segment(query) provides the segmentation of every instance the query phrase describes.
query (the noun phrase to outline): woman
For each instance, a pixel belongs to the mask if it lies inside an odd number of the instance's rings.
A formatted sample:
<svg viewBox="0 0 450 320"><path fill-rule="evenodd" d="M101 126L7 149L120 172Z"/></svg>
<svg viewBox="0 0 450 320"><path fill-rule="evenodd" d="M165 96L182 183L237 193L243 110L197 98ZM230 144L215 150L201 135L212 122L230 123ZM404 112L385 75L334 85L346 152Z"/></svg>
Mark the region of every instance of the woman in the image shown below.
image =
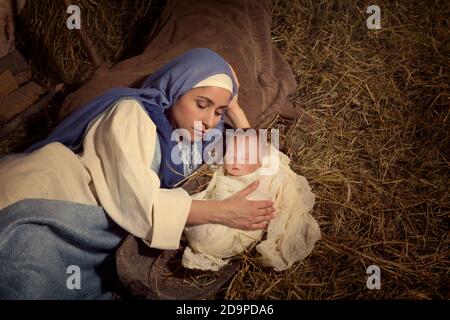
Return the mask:
<svg viewBox="0 0 450 320"><path fill-rule="evenodd" d="M30 154L0 163L0 210L0 264L3 277L0 281L0 297L13 298L27 296L33 298L49 297L104 298L111 294L102 282L104 277L100 267L112 253L124 235L115 225L140 238L152 247L162 249L177 249L183 229L186 224L218 223L241 229L262 229L275 214L272 201L249 201L244 198L257 187L252 184L224 201L208 201L192 200L184 190L175 186L197 168L184 156L188 151L175 149L186 145L173 140L172 134L175 129L184 129L189 135L195 155L199 156L198 146L207 147L211 142L198 139L214 128L223 129L225 111L236 127L245 127L249 124L237 102L238 82L232 69L217 53L205 48L197 48L177 57L148 77L140 89L114 88L75 112L61 123L50 136L27 149ZM82 288L74 295L68 282L62 283L68 276L58 274L69 265L80 265ZM181 151L182 163L177 163L172 155L175 150ZM24 269L32 269L37 265L41 266L32 275L20 273ZM30 252L29 246L38 246L39 255ZM45 213L37 212L43 204L47 205ZM194 121L200 121L200 130L195 130ZM47 199L43 201L31 202L23 199ZM43 232L42 224L52 231ZM86 242L84 236L89 236L92 241ZM46 243L43 250L39 243ZM17 242L21 248L14 247Z"/></svg>

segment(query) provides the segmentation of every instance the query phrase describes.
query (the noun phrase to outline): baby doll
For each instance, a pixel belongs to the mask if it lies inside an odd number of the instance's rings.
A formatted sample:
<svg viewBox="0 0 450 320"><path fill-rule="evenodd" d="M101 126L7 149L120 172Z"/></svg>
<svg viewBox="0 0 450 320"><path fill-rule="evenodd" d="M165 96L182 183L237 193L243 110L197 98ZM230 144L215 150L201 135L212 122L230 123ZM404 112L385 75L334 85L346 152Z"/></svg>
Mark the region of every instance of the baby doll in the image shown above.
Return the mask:
<svg viewBox="0 0 450 320"><path fill-rule="evenodd" d="M314 244L320 237L320 230L317 223L309 213L314 203L314 196L305 178L294 173L289 167L289 158L274 147L261 142L256 134L241 134L236 134L227 147L224 165L218 167L205 191L193 195L193 199L224 200L255 181L259 179L259 187L246 198L250 200L272 200L278 213L268 224L266 239L256 246L257 251L261 254L259 261L262 265L272 267L279 271L289 268L295 262L304 258L312 251ZM262 239L264 230L241 230L218 224L206 224L185 227L185 234L189 243L184 252L182 260L183 266L190 269L210 270L216 271L228 263L231 257L244 251Z"/></svg>

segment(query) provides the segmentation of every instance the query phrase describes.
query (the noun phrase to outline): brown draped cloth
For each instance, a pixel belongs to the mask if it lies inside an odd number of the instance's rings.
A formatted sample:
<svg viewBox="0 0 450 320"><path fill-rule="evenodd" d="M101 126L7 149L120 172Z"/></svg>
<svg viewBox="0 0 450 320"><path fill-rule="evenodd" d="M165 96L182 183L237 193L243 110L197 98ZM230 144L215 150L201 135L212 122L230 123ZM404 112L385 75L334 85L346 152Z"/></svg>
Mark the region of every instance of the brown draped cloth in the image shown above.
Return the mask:
<svg viewBox="0 0 450 320"><path fill-rule="evenodd" d="M142 54L123 61L111 67L105 64L95 71L90 80L66 98L60 112L61 119L107 90L116 86L139 87L146 77L178 55L197 47L206 47L218 53L231 64L237 74L240 85L239 103L246 114L253 128L263 128L270 124L277 114L284 118L293 119L300 115L286 98L295 91L296 83L291 67L276 47L272 44L271 33L272 18L268 1L256 0L229 0L225 1L209 0L168 0L166 5L154 26L148 38L146 48Z"/></svg>

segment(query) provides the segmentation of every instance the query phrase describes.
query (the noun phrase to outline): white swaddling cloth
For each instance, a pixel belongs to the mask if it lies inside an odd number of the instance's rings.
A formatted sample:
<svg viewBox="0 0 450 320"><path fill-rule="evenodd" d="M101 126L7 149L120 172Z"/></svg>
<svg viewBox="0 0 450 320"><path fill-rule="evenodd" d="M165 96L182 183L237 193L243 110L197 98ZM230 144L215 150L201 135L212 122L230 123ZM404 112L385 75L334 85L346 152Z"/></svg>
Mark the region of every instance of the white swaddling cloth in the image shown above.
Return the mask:
<svg viewBox="0 0 450 320"><path fill-rule="evenodd" d="M290 268L294 262L304 259L312 250L316 241L320 239L320 230L316 221L309 213L314 205L315 197L305 178L296 174L289 166L290 159L271 145L267 156L263 158L262 166L252 173L242 176L225 175L222 165L214 173L211 181L205 190L192 196L197 200L223 200L234 194L259 178L260 182L259 187L246 198L250 200L272 200L278 213L276 217L269 222L266 239L255 247L261 255L259 262L264 266L272 267L276 270L281 271ZM244 251L253 244L260 241L263 235L264 230L255 230L249 231L232 228L219 224L204 224L193 226L187 226L184 230L189 243L183 254L182 263L185 268L216 271L228 263L231 257Z"/></svg>

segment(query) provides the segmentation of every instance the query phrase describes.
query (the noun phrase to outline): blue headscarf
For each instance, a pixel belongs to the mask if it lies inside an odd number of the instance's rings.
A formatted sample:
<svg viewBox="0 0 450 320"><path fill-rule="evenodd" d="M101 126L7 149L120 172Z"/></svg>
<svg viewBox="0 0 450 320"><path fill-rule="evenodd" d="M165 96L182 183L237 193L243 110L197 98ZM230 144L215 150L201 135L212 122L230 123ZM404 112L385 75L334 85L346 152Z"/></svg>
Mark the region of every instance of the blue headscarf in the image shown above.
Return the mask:
<svg viewBox="0 0 450 320"><path fill-rule="evenodd" d="M165 112L177 102L178 98L199 82L213 75L220 73L225 73L232 79L233 91L230 101L237 93L235 80L228 64L222 57L212 50L205 48L195 48L175 58L152 74L146 79L140 89L134 88L113 88L95 99L83 107L78 109L60 123L47 138L37 142L24 151L31 152L51 142L59 142L65 145L75 152L81 147L85 133L90 121L111 107L116 101L126 98L133 98L139 101L156 126L161 149L161 165L159 175L162 188L171 188L184 178L183 163L179 164L174 163L171 158L171 150L177 146L177 142L171 140L173 128ZM223 131L224 123L224 112L216 129ZM217 139L212 141L202 141L203 149L211 143L218 143Z"/></svg>

